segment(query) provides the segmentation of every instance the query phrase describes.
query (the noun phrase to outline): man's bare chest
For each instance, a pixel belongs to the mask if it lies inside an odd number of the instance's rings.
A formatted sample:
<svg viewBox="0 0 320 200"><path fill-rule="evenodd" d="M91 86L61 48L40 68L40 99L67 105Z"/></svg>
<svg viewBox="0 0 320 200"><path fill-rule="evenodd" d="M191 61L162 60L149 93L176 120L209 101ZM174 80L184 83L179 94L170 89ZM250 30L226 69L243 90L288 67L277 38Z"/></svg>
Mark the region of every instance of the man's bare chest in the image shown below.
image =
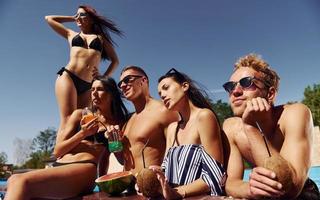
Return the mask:
<svg viewBox="0 0 320 200"><path fill-rule="evenodd" d="M245 160L250 161L248 162L253 162L251 154L251 150L250 145L257 141L249 141L249 139L246 134L243 130L242 130L238 132L235 137L236 144L241 154ZM280 152L284 141L284 137L282 132L280 130L276 130L274 133L267 135L265 135L266 140L269 147L270 148L272 148ZM261 151L266 151L266 147L267 148L264 144L262 147L261 145ZM263 138L262 133L260 136L262 140Z"/></svg>
<svg viewBox="0 0 320 200"><path fill-rule="evenodd" d="M133 141L137 140L141 140L143 141L151 137L155 137L155 136L160 134L163 133L163 129L160 123L157 119L153 118L149 118L148 116L140 116L138 117L132 117L128 122L126 127L124 131L124 135Z"/></svg>

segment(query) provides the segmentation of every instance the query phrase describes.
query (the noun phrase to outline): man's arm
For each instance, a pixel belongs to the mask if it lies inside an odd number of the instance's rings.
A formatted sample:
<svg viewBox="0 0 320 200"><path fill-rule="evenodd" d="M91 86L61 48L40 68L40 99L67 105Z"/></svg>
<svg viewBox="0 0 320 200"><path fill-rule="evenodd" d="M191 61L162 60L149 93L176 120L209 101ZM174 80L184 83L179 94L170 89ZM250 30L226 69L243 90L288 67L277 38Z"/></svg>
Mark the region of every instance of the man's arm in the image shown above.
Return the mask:
<svg viewBox="0 0 320 200"><path fill-rule="evenodd" d="M273 190L278 190L279 192L284 189L288 190L284 192L286 197L291 198L296 197L300 192L303 186L307 176L308 169L310 165L310 151L312 127L313 127L311 114L308 108L302 104L295 104L284 106L284 110L280 119L279 118L280 128L284 136L284 140L279 153L268 141L268 145L272 156L279 157L280 166L283 166L287 169L282 171L286 173L282 175L290 178L287 182L291 182L292 186L288 189L272 182L272 180L276 180L274 175L270 174L264 169L260 169L254 172L252 177L250 177L250 181L252 180L254 186L256 186L262 191L257 191L256 195L264 195L266 191L265 187L269 187ZM249 140L251 153L256 165L259 166L263 166L266 153L265 151L261 151L261 146L265 146L259 129L251 124L244 123L244 129ZM260 175L264 176L264 179L259 178ZM272 192L267 194L272 196L273 196ZM260 187L261 183L264 184L263 187Z"/></svg>
<svg viewBox="0 0 320 200"><path fill-rule="evenodd" d="M313 123L312 116L310 110L305 105L301 104L293 104L285 107L284 113L283 126L283 130L285 137L283 145L280 152L280 156L284 158L288 163L290 167L291 173L293 174L292 178L293 186L291 190L287 192L290 197L294 197L298 196L302 189L304 185L310 165L311 161L311 153L312 139Z"/></svg>

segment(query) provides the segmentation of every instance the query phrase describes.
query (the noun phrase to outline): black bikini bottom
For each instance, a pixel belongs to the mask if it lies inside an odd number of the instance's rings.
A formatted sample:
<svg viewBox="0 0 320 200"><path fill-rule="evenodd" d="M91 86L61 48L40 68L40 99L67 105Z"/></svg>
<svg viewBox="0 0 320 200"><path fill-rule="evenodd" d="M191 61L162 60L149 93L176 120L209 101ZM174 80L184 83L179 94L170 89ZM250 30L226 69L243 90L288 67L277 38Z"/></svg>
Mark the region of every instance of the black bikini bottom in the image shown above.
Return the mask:
<svg viewBox="0 0 320 200"><path fill-rule="evenodd" d="M68 74L72 80L75 87L78 95L79 95L91 89L92 83L93 82L88 82L81 79L73 73L67 69L63 67L56 73L59 74L61 76L65 70Z"/></svg>
<svg viewBox="0 0 320 200"><path fill-rule="evenodd" d="M308 178L306 181L301 193L300 194L296 199L299 200L318 200L320 199L320 195L319 190L316 184L312 180Z"/></svg>
<svg viewBox="0 0 320 200"><path fill-rule="evenodd" d="M66 163L54 162L52 164L53 167L63 166L65 165L74 164L85 163L89 163L94 164L97 168L97 163L93 162L95 161L88 160L84 160L82 161L67 162Z"/></svg>

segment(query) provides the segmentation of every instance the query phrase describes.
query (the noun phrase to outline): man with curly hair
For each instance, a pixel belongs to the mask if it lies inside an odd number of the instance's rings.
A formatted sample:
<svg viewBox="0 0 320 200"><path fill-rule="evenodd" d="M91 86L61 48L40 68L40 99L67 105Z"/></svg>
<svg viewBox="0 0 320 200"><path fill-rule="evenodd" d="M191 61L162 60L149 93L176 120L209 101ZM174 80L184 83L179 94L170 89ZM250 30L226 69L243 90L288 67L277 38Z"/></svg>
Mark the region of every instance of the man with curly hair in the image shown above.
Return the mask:
<svg viewBox="0 0 320 200"><path fill-rule="evenodd" d="M238 198L257 199L263 198L298 199L319 199L319 192L316 185L308 178L308 171L310 167L313 123L311 113L307 106L297 103L275 106L274 103L278 90L280 78L274 70L270 68L269 64L259 56L254 54L250 54L241 58L236 62L234 70L228 82L223 85L224 89L228 92L230 104L235 116L224 121L223 128L228 138L228 153L227 170L228 176L226 184L226 191L228 195ZM254 168L249 177L249 182L242 180L244 171L244 161L251 163ZM277 162L277 167L271 166ZM269 160L274 160L271 164Z"/></svg>

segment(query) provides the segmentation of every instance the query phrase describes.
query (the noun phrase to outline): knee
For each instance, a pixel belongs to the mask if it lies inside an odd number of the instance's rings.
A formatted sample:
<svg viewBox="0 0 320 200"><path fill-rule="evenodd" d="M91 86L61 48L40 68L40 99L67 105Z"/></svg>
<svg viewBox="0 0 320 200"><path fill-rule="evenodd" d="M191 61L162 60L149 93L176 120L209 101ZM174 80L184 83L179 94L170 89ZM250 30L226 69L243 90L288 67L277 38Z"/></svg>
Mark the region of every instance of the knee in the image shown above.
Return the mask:
<svg viewBox="0 0 320 200"><path fill-rule="evenodd" d="M9 189L11 190L16 187L23 188L25 189L27 185L27 178L22 174L13 174L15 175L11 175L7 182L7 187L9 191Z"/></svg>

